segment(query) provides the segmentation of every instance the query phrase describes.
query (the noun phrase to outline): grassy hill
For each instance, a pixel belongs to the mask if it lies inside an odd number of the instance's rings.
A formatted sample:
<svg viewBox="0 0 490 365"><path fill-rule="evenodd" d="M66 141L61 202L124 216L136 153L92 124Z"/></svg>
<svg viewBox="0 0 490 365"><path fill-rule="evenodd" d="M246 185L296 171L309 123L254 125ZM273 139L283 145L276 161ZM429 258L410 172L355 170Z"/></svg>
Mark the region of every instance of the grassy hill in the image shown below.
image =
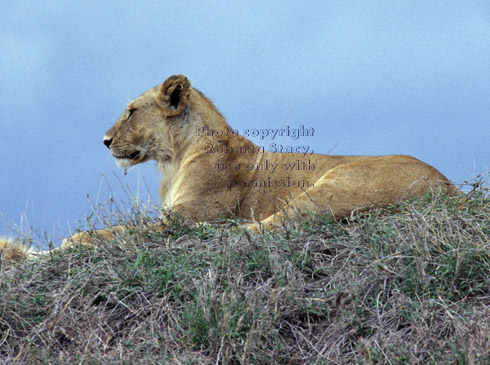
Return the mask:
<svg viewBox="0 0 490 365"><path fill-rule="evenodd" d="M253 236L233 224L190 226L177 218L160 233L147 228L148 217L137 213L125 218L132 228L115 240L92 247L77 246L22 263L0 271L0 363L70 363L269 364L311 364L372 363L389 364L490 363L490 201L487 189L475 185L470 199L429 196L424 202L410 202L391 212L374 212L347 222L332 222L327 215L310 216L297 225L287 224L276 232Z"/></svg>

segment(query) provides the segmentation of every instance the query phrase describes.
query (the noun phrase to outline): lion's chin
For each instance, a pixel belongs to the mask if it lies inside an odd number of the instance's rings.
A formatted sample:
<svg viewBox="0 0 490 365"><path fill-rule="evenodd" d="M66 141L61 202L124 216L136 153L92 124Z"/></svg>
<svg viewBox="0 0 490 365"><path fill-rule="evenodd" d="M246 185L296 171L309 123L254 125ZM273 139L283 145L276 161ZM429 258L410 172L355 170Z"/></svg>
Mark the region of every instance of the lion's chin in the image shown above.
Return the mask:
<svg viewBox="0 0 490 365"><path fill-rule="evenodd" d="M116 164L121 168L125 169L135 164L133 160L126 158L117 158L116 156L115 161L116 159Z"/></svg>

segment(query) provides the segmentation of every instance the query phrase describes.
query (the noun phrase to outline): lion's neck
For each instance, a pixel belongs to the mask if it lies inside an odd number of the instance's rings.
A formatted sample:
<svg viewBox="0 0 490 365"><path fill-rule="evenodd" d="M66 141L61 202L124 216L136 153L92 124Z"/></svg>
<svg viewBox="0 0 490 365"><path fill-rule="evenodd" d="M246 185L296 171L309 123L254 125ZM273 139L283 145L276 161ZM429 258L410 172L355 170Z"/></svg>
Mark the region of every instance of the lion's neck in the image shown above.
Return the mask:
<svg viewBox="0 0 490 365"><path fill-rule="evenodd" d="M169 208L173 206L172 196L176 196L172 193L176 186L178 186L177 182L175 178L178 174L179 166L179 162L174 160L174 161L167 163L158 165L159 171L161 175L160 188L160 197L162 205Z"/></svg>

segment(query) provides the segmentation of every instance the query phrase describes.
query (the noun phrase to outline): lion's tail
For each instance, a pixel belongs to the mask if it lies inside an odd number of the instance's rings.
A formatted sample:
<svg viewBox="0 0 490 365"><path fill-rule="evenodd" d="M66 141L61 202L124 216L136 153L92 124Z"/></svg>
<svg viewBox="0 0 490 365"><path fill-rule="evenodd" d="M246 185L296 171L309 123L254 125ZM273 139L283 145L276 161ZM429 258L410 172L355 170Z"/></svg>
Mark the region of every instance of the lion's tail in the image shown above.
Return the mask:
<svg viewBox="0 0 490 365"><path fill-rule="evenodd" d="M0 237L0 263L1 267L5 267L14 262L20 261L26 258L30 253L30 249L29 245L9 238Z"/></svg>

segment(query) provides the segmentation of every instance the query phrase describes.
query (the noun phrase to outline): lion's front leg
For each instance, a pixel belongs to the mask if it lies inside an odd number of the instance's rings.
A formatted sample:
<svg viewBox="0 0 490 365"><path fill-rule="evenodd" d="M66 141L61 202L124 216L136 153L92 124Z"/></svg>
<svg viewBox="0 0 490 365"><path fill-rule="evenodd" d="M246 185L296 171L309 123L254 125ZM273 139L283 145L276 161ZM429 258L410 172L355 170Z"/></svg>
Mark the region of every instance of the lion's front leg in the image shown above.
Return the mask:
<svg viewBox="0 0 490 365"><path fill-rule="evenodd" d="M106 229L91 231L80 232L70 237L63 240L61 247L66 247L75 244L91 245L97 242L104 241L113 240L117 235L126 230L127 230L127 226L113 226L112 228Z"/></svg>
<svg viewBox="0 0 490 365"><path fill-rule="evenodd" d="M80 232L74 235L63 240L61 246L62 248L76 244L89 245L93 245L102 241L108 241L113 240L119 235L128 230L132 227L123 225L113 226L109 228L98 230ZM168 225L167 221L162 219L156 223L148 224L140 227L147 231L151 231L158 232L165 231Z"/></svg>
<svg viewBox="0 0 490 365"><path fill-rule="evenodd" d="M265 231L270 231L278 228L283 225L284 220L296 220L311 212L317 212L327 210L333 214L331 205L331 201L325 201L325 197L331 196L328 191L322 183L325 178L325 174L322 178L315 182L315 186L303 192L296 197L290 196L288 200L280 209L280 210L257 223L250 224L243 227L254 233L259 233Z"/></svg>

